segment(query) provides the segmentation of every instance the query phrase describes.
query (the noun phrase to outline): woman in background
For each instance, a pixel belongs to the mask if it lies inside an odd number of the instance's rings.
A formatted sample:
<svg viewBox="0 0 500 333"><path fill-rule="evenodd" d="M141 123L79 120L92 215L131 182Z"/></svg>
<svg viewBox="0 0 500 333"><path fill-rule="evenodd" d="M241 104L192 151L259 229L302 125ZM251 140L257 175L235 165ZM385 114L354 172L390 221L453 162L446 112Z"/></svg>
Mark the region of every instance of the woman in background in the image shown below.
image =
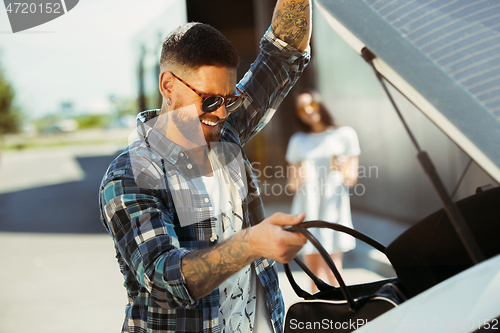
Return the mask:
<svg viewBox="0 0 500 333"><path fill-rule="evenodd" d="M348 188L354 186L357 180L358 172L358 156L360 152L357 134L352 128L346 126L337 127L317 92L309 90L301 93L295 99L296 110L295 115L302 130L291 137L287 150L286 159L289 164L289 170L288 189L295 192L292 205L291 214L306 212L306 220L321 220L338 223L352 228L349 194ZM351 236L328 229L321 229L313 228L309 230L330 254L339 271L341 271L343 253L353 249L356 241ZM332 285L339 286L333 274L312 244L308 242L302 250L304 261L315 275ZM312 291L317 291L316 285L312 284Z"/></svg>

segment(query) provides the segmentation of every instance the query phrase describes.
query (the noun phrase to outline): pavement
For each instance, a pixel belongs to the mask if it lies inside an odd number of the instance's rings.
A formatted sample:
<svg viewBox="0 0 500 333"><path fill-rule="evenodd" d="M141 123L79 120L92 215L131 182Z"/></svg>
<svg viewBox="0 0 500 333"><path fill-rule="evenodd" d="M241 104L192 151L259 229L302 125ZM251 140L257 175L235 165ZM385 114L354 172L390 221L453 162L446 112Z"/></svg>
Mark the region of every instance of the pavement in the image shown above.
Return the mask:
<svg viewBox="0 0 500 333"><path fill-rule="evenodd" d="M123 321L124 307L127 301L122 277L116 262L112 239L104 231L98 218L97 195L99 182L108 164L122 147L110 143L110 145L67 147L3 152L0 168L0 268L0 332L11 333L58 333L119 332ZM347 284L367 282L394 275L386 260L364 244L357 242L356 248L344 255L344 278ZM354 228L387 245L409 226L402 223L353 210ZM283 271L283 266L279 263L279 277L286 307L298 299L291 288ZM269 216L276 211L289 212L289 201L273 201L266 203L266 212ZM308 291L310 284L309 279L295 264L292 269L299 284Z"/></svg>

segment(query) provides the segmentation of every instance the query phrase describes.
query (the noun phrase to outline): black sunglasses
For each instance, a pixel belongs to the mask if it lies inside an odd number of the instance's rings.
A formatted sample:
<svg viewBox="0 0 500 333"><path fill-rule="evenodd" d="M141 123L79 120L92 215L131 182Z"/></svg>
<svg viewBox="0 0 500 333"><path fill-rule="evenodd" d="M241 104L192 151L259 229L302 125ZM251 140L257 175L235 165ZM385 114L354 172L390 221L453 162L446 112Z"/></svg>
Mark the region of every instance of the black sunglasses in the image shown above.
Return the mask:
<svg viewBox="0 0 500 333"><path fill-rule="evenodd" d="M228 113L234 112L236 110L241 106L246 98L246 95L240 90L236 87L237 91L241 94L233 96L227 97L218 95L201 93L177 76L174 73L170 72L173 76L190 89L200 97L202 98L202 103L201 110L208 113L213 112L220 108L224 104Z"/></svg>

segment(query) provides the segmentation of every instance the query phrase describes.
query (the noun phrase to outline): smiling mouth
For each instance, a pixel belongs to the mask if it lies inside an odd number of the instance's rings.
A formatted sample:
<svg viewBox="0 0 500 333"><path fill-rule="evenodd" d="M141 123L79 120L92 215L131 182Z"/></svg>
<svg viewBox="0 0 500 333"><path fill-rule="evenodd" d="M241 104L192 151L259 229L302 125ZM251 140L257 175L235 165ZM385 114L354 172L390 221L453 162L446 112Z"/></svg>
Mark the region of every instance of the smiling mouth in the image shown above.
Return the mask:
<svg viewBox="0 0 500 333"><path fill-rule="evenodd" d="M212 127L214 127L218 125L218 122L210 121L211 120L202 119L201 122L206 125Z"/></svg>

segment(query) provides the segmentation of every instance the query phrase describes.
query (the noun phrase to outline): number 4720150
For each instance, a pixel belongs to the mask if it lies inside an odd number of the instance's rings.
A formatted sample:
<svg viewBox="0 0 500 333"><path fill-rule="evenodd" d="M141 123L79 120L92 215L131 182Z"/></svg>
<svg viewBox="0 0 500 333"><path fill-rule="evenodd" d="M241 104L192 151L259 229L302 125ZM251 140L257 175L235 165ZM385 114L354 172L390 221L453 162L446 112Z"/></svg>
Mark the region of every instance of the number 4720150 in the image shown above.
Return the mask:
<svg viewBox="0 0 500 333"><path fill-rule="evenodd" d="M6 10L9 14L13 12L16 13L23 13L27 14L30 13L34 13L61 14L61 3L47 3L43 4L43 3L38 4L34 3L9 3Z"/></svg>
<svg viewBox="0 0 500 333"><path fill-rule="evenodd" d="M446 328L450 328L463 330L468 329L478 329L499 330L499 319L486 320L480 321L482 320L451 319L446 321L444 327Z"/></svg>

